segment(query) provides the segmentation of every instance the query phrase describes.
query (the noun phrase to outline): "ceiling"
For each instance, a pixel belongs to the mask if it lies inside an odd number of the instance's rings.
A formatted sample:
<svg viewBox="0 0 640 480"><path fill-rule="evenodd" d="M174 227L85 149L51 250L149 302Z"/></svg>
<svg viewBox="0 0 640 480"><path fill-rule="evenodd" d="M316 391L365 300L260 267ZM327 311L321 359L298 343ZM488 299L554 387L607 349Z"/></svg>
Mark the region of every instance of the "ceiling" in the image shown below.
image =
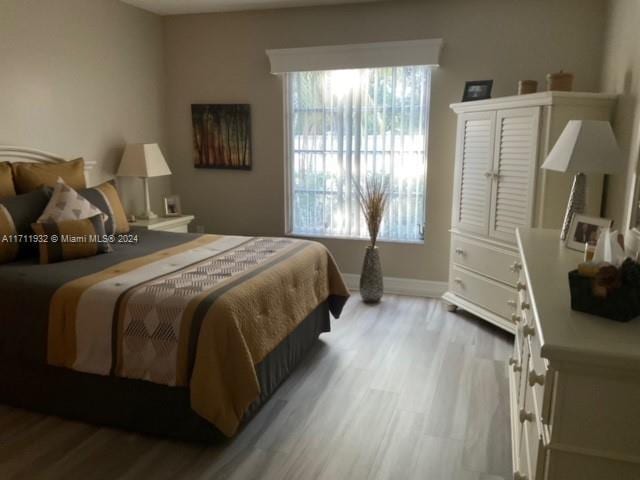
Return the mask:
<svg viewBox="0 0 640 480"><path fill-rule="evenodd" d="M121 0L124 2L160 15L168 15L246 10L310 6L373 2L382 0Z"/></svg>

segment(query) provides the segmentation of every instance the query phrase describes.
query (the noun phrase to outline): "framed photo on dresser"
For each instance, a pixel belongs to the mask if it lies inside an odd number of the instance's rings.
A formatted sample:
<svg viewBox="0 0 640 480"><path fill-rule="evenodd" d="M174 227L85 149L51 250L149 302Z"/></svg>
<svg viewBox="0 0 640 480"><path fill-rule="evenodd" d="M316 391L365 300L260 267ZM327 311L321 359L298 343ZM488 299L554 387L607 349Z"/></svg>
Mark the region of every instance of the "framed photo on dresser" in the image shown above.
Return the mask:
<svg viewBox="0 0 640 480"><path fill-rule="evenodd" d="M603 228L610 228L613 220L604 218L592 217L580 214L574 214L567 238L566 246L571 249L584 252L585 244L590 243L596 243Z"/></svg>

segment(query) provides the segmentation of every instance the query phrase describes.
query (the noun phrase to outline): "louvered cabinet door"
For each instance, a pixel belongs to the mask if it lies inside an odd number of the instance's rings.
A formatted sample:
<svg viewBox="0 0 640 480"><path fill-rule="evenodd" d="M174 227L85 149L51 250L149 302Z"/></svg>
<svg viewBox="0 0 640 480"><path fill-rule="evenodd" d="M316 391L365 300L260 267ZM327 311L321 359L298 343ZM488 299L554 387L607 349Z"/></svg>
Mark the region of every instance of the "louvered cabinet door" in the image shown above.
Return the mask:
<svg viewBox="0 0 640 480"><path fill-rule="evenodd" d="M455 227L465 231L487 235L490 215L489 209L491 200L491 174L493 162L496 112L462 113L458 118L458 127L456 155L456 178L455 203L453 223Z"/></svg>
<svg viewBox="0 0 640 480"><path fill-rule="evenodd" d="M515 228L520 227L531 226L533 213L539 132L540 107L502 110L498 111L496 117L496 132L491 201L491 212L489 230L489 235L494 238L515 243Z"/></svg>

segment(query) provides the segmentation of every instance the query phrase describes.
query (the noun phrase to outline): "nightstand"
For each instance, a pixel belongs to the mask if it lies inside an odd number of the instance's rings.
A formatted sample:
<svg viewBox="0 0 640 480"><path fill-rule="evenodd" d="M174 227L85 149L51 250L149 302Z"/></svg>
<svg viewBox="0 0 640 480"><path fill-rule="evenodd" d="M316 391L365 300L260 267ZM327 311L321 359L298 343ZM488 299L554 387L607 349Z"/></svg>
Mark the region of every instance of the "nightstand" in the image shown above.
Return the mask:
<svg viewBox="0 0 640 480"><path fill-rule="evenodd" d="M181 216L161 217L151 220L143 220L139 219L134 222L130 222L130 227L143 228L149 230L182 233L188 233L188 226L194 219L194 215L179 215Z"/></svg>

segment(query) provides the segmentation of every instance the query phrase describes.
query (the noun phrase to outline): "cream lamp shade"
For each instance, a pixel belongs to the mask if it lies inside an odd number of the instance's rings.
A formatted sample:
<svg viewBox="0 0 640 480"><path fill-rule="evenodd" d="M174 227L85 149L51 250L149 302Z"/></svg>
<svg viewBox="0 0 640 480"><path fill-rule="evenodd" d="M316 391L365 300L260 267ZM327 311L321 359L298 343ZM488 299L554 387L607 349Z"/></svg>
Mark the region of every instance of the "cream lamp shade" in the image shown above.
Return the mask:
<svg viewBox="0 0 640 480"><path fill-rule="evenodd" d="M125 148L117 174L119 176L137 177L146 178L171 175L171 172L161 151L157 143L151 144L128 144Z"/></svg>
<svg viewBox="0 0 640 480"><path fill-rule="evenodd" d="M145 202L145 211L138 216L142 219L149 220L157 219L157 215L150 210L150 203L148 178L171 175L171 172L161 151L158 144L139 144L128 144L125 149L117 173L118 176L127 177L139 177L143 179Z"/></svg>
<svg viewBox="0 0 640 480"><path fill-rule="evenodd" d="M611 126L608 121L585 120L570 120L547 157L541 168L560 172L610 174L623 173L624 169L623 159Z"/></svg>
<svg viewBox="0 0 640 480"><path fill-rule="evenodd" d="M614 174L623 173L625 168L622 155L609 121L585 120L570 120L555 144L541 167L542 169L575 174L566 210L561 233L561 239L565 240L571 224L574 214L583 213L586 205L586 179L585 174Z"/></svg>

